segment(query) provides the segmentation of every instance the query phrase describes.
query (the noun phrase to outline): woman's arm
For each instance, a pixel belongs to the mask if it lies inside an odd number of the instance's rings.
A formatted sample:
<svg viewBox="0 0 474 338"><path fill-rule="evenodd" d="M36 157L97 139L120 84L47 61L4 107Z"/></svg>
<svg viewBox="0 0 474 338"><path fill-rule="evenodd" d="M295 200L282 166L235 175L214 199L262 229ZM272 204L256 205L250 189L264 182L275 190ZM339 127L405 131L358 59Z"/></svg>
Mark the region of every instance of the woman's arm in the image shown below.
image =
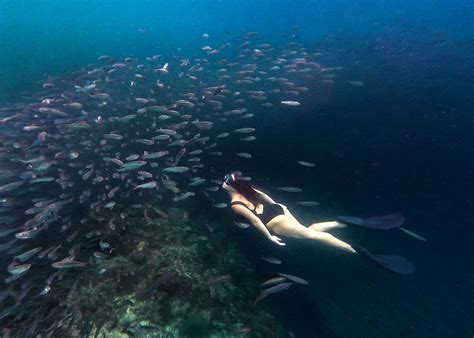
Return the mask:
<svg viewBox="0 0 474 338"><path fill-rule="evenodd" d="M279 245L285 245L285 244L281 242L281 239L277 237L272 235L267 228L261 221L259 218L254 215L251 211L244 207L240 205L235 205L231 207L233 208L232 209L235 213L244 217L250 222L269 239Z"/></svg>

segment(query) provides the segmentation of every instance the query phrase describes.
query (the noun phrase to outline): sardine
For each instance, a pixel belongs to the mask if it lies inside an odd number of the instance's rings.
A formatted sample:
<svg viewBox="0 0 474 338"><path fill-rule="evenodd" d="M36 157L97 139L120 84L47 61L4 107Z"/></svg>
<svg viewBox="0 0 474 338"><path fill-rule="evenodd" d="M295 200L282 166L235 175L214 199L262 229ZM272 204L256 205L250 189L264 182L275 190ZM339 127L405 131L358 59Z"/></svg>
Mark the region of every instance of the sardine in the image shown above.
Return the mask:
<svg viewBox="0 0 474 338"><path fill-rule="evenodd" d="M277 187L277 191L278 190L286 192L295 193L302 192L302 189L297 187Z"/></svg>
<svg viewBox="0 0 474 338"><path fill-rule="evenodd" d="M280 264L282 263L281 260L275 258L269 257L267 257L261 256L262 260L263 260L272 264Z"/></svg>
<svg viewBox="0 0 474 338"><path fill-rule="evenodd" d="M153 181L138 185L132 190L141 189L152 189L157 187L157 183L156 181Z"/></svg>
<svg viewBox="0 0 474 338"><path fill-rule="evenodd" d="M287 279L296 283L305 285L309 284L309 282L299 277L288 274L282 273L277 273L281 276L287 278Z"/></svg>
<svg viewBox="0 0 474 338"><path fill-rule="evenodd" d="M315 167L315 164L310 162L302 161L297 161L297 163L303 166L308 167Z"/></svg>
<svg viewBox="0 0 474 338"><path fill-rule="evenodd" d="M265 298L271 294L280 292L286 290L294 284L292 283L281 283L267 289L262 290L254 302L254 306L255 305L261 300Z"/></svg>
<svg viewBox="0 0 474 338"><path fill-rule="evenodd" d="M188 171L189 169L189 167L181 166L177 166L173 167L168 167L163 169L163 172L176 173L183 173Z"/></svg>

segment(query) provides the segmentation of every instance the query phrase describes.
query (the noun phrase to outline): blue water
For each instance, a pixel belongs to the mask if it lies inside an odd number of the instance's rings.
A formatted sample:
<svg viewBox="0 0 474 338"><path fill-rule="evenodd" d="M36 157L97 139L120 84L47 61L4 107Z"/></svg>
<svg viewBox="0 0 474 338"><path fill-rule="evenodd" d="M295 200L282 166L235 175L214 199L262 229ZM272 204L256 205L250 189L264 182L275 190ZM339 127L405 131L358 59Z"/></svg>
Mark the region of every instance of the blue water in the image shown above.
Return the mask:
<svg viewBox="0 0 474 338"><path fill-rule="evenodd" d="M473 250L474 126L474 3L460 0L418 1L373 0L357 1L246 1L98 1L72 0L16 1L0 0L0 100L2 104L21 101L39 89L46 78L70 73L96 61L103 54L119 57L177 53L201 58L200 49L205 43L217 46L227 42L238 42L244 32L257 31L262 42L280 44L296 33L300 43L322 52L321 64L341 67L333 91L306 97L302 111L258 118L257 142L253 146L254 161L244 169L264 188L283 201L288 197L274 189L287 182L304 188L309 197L315 195L321 206L314 215L304 209L295 212L307 223L341 214L369 215L401 211L407 219L407 226L427 238L426 244L396 233L374 235L355 229L337 233L343 238L367 242L374 251L403 253L417 263L415 276L400 276L384 273L344 256L289 240L286 248L282 249L264 241L235 231L234 235L249 256L255 246L272 255L279 255L293 272L313 281L310 288L298 289L268 300L268 304L284 325L298 337L471 337L474 333L474 289ZM294 162L304 159L317 163L317 171L295 168ZM269 277L268 267L255 259L260 279ZM366 86L359 88L346 85L349 80L363 81ZM238 161L225 163L225 170L238 170ZM202 33L210 34L209 41L200 39Z"/></svg>
<svg viewBox="0 0 474 338"><path fill-rule="evenodd" d="M201 41L198 37L203 31L209 34L216 45L239 37L243 32L257 30L265 41L278 41L294 24L301 27L300 33L302 41L312 44L328 35L344 39L337 47L346 48L348 43L353 46L356 38L361 43L367 43L389 35L391 39L401 41L425 32L434 40L429 43L420 38L419 47L430 55L432 48L437 47L449 54L468 59L463 50L472 43L473 19L473 6L469 1L418 1L414 3L407 1L287 1L185 1L96 1L74 0L68 2L51 0L45 1L5 1L0 2L0 43L3 51L0 56L1 98L9 98L33 88L47 75L58 74L78 69L85 64L93 62L99 54L126 55L146 55L161 48L170 51L179 48L184 51L200 47ZM459 41L458 52L451 50L449 41ZM137 32L139 28L145 29L145 33ZM395 50L390 53L407 54Z"/></svg>

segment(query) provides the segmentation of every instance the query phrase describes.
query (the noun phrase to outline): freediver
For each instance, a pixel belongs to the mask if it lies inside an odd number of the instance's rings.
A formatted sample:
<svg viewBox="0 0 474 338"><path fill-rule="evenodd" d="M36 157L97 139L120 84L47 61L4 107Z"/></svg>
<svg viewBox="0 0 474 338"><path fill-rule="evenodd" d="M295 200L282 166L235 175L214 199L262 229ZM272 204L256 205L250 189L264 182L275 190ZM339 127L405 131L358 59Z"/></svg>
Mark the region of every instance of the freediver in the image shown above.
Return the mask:
<svg viewBox="0 0 474 338"><path fill-rule="evenodd" d="M267 239L281 246L286 245L279 236L315 240L343 250L353 254L362 254L383 267L393 272L406 274L414 272L414 265L402 257L396 256L376 255L359 246L349 244L326 232L333 229L347 227L347 224L337 221L321 222L312 224L307 227L300 223L291 213L285 205L275 202L271 197L254 187L246 180L241 179L234 173L230 173L225 176L222 186L228 193L231 201L230 205L235 218L235 223L250 223L265 235ZM381 222L379 229L387 229L399 225L396 220L388 220L393 223ZM353 225L365 226L377 230L377 224L373 222L366 225L358 219ZM351 221L346 216L345 221Z"/></svg>

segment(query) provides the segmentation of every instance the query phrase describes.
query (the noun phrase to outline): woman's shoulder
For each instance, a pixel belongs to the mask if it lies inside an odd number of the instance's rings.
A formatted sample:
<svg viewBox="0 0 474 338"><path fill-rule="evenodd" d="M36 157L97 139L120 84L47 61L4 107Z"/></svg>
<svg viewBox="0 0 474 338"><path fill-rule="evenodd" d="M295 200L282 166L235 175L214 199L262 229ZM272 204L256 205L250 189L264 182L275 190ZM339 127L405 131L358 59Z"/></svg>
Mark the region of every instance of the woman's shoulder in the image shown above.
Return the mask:
<svg viewBox="0 0 474 338"><path fill-rule="evenodd" d="M247 207L248 206L246 202L242 200L234 199L236 200L232 200L230 203L231 206L238 205L242 205Z"/></svg>
<svg viewBox="0 0 474 338"><path fill-rule="evenodd" d="M242 206L250 210L252 210L253 204L252 204L249 202L239 199L233 199L230 204L231 207L238 206ZM248 206L251 205L252 207Z"/></svg>

